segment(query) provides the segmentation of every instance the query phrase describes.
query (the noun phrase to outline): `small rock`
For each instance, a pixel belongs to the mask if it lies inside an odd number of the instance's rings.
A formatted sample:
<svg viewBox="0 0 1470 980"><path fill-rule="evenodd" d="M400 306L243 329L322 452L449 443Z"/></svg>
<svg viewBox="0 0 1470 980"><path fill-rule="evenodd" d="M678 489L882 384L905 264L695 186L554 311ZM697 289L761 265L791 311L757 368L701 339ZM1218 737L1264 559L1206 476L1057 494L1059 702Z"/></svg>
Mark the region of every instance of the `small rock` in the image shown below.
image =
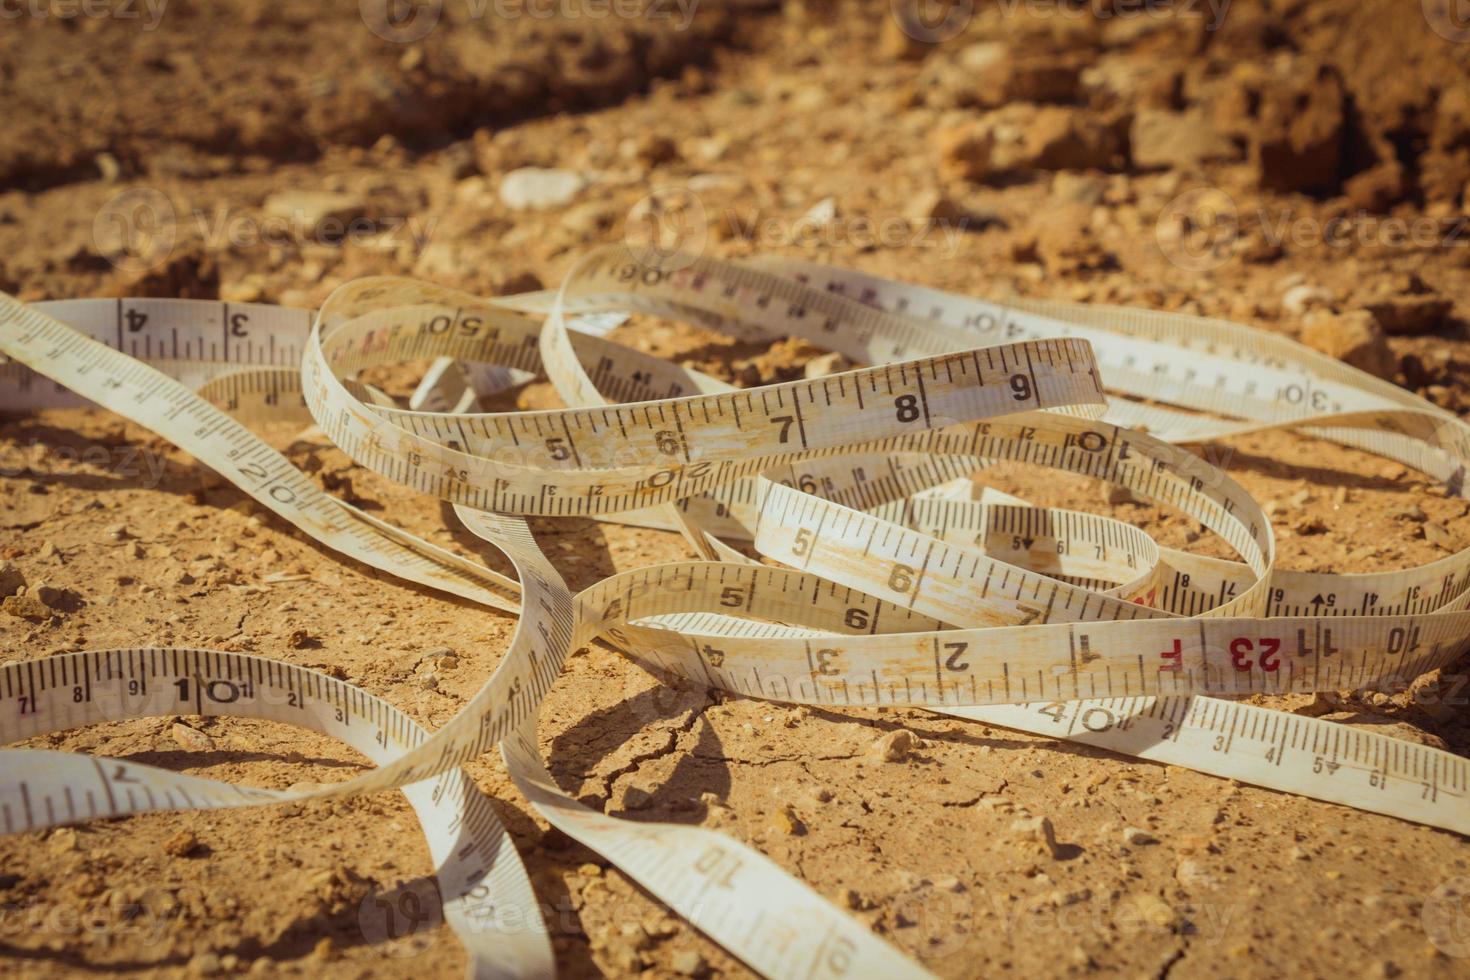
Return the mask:
<svg viewBox="0 0 1470 980"><path fill-rule="evenodd" d="M781 833L788 836L800 836L805 834L807 830L806 826L790 805L786 805L779 808L773 816L773 826Z"/></svg>
<svg viewBox="0 0 1470 980"><path fill-rule="evenodd" d="M1009 130L1016 138L997 143L990 157L995 167L1000 170L1034 169L1039 170L1105 170L1111 167L1121 148L1121 141L1116 129L1091 112L1073 107L1041 106L1019 114Z"/></svg>
<svg viewBox="0 0 1470 980"><path fill-rule="evenodd" d="M0 610L9 615L30 620L41 620L48 619L52 614L52 610L39 600L29 595L23 596L13 595L0 600Z"/></svg>
<svg viewBox="0 0 1470 980"><path fill-rule="evenodd" d="M1106 482L1104 486L1104 500L1108 505L1133 504L1140 502L1133 493L1126 487Z"/></svg>
<svg viewBox="0 0 1470 980"><path fill-rule="evenodd" d="M936 188L917 193L905 210L905 215L910 221L921 223L934 221L941 222L956 222L965 216L964 211L949 198Z"/></svg>
<svg viewBox="0 0 1470 980"><path fill-rule="evenodd" d="M222 969L220 957L212 952L205 951L195 954L188 960L187 967L188 973L192 976L202 977L218 975Z"/></svg>
<svg viewBox="0 0 1470 980"><path fill-rule="evenodd" d="M1423 526L1424 536L1429 543L1446 551L1456 551L1453 536L1441 525L1433 521L1425 521Z"/></svg>
<svg viewBox="0 0 1470 980"><path fill-rule="evenodd" d="M0 598L14 596L27 586L27 581L23 573L13 564L7 562L0 565Z"/></svg>
<svg viewBox="0 0 1470 980"><path fill-rule="evenodd" d="M815 357L808 361L804 369L805 378L813 379L852 370L853 364L846 356L839 353L834 352Z"/></svg>
<svg viewBox="0 0 1470 980"><path fill-rule="evenodd" d="M1292 523L1291 528L1295 533L1305 536L1310 536L1325 533L1328 529L1326 523L1319 517L1311 515L1305 515L1300 517Z"/></svg>
<svg viewBox="0 0 1470 980"><path fill-rule="evenodd" d="M201 845L198 839L191 831L181 830L166 840L163 846L165 853L175 857L187 857L199 850Z"/></svg>
<svg viewBox="0 0 1470 980"><path fill-rule="evenodd" d="M815 229L822 229L832 224L837 218L837 203L835 198L829 196L819 201L797 220L797 225L804 228Z"/></svg>
<svg viewBox="0 0 1470 980"><path fill-rule="evenodd" d="M1138 846L1152 845L1158 843L1157 838L1142 829L1134 827L1126 827L1123 832L1124 841L1129 845Z"/></svg>
<svg viewBox="0 0 1470 980"><path fill-rule="evenodd" d="M1380 285L1363 305L1386 333L1397 335L1412 335L1430 332L1438 329L1449 314L1453 306L1452 300L1437 294L1416 275L1411 274L1396 281Z"/></svg>
<svg viewBox="0 0 1470 980"><path fill-rule="evenodd" d="M116 181L121 175L121 167L116 157L109 152L103 152L96 155L94 161L99 171L99 175L104 182L111 183Z"/></svg>
<svg viewBox="0 0 1470 980"><path fill-rule="evenodd" d="M536 167L523 167L508 173L502 180L499 188L501 201L514 210L554 208L568 204L585 188L586 182L580 175L570 171Z"/></svg>
<svg viewBox="0 0 1470 980"><path fill-rule="evenodd" d="M1236 145L1228 138L1214 130L1204 112L1198 109L1182 113L1160 109L1142 108L1134 116L1129 133L1133 165L1140 170L1159 170L1194 166L1207 162L1237 159L1239 155Z"/></svg>
<svg viewBox="0 0 1470 980"><path fill-rule="evenodd" d="M105 532L110 539L118 541L128 540L134 536L130 531L126 524L118 523L107 527Z"/></svg>
<svg viewBox="0 0 1470 980"><path fill-rule="evenodd" d="M265 297L264 287L261 281L254 277L248 276L240 280L222 283L219 290L219 297L221 301L232 303L258 303Z"/></svg>
<svg viewBox="0 0 1470 980"><path fill-rule="evenodd" d="M1040 845L1055 859L1060 853L1053 826L1048 818L1044 817L1022 818L1013 822L1010 829L1013 837L1019 840Z"/></svg>
<svg viewBox="0 0 1470 980"><path fill-rule="evenodd" d="M943 173L951 177L973 181L983 180L991 173L994 139L989 129L975 124L943 128L935 132L933 139L938 149L940 168Z"/></svg>
<svg viewBox="0 0 1470 980"><path fill-rule="evenodd" d="M335 192L294 190L275 193L264 201L264 209L267 215L287 221L292 228L322 235L329 239L339 237L345 232L348 224L364 215L367 209L366 201L357 195Z"/></svg>
<svg viewBox="0 0 1470 980"><path fill-rule="evenodd" d="M697 977L703 976L707 970L707 966L703 957L697 950L681 950L673 955L670 961L670 966L675 973L682 976Z"/></svg>
<svg viewBox="0 0 1470 980"><path fill-rule="evenodd" d="M898 729L888 733L874 742L872 746L872 753L883 762L904 762L916 748L922 747L922 740L906 729Z"/></svg>
<svg viewBox="0 0 1470 980"><path fill-rule="evenodd" d="M619 212L607 201L588 201L569 208L562 217L561 227L580 239L592 239L604 233L615 225Z"/></svg>
<svg viewBox="0 0 1470 980"><path fill-rule="evenodd" d="M1301 336L1302 343L1318 351L1343 361L1376 377L1392 380L1398 363L1387 343L1386 336L1373 314L1360 310L1335 316L1321 313L1310 315L1304 323Z"/></svg>
<svg viewBox="0 0 1470 980"><path fill-rule="evenodd" d="M1171 931L1178 931L1183 925L1183 919L1175 909L1161 898L1146 893L1135 900L1135 905L1143 920L1156 928Z"/></svg>
<svg viewBox="0 0 1470 980"><path fill-rule="evenodd" d="M1331 292L1323 288L1307 284L1301 284L1289 288L1284 294L1282 300L1283 309L1289 314L1301 316L1312 306L1330 304L1334 298Z"/></svg>
<svg viewBox="0 0 1470 980"><path fill-rule="evenodd" d="M288 645L294 649L305 649L320 648L321 640L305 629L299 628L292 631L288 637Z"/></svg>
<svg viewBox="0 0 1470 980"><path fill-rule="evenodd" d="M187 751L212 751L215 747L214 740L208 735L182 723L175 723L171 730L171 735L176 744Z"/></svg>
<svg viewBox="0 0 1470 980"><path fill-rule="evenodd" d="M47 849L53 854L63 854L79 850L79 839L76 831L69 827L62 827L53 831L46 841Z"/></svg>
<svg viewBox="0 0 1470 980"><path fill-rule="evenodd" d="M1212 889L1220 885L1220 880L1213 875L1198 861L1191 859L1183 859L1177 865L1175 871L1175 877L1179 884L1188 889L1198 890L1205 889Z"/></svg>

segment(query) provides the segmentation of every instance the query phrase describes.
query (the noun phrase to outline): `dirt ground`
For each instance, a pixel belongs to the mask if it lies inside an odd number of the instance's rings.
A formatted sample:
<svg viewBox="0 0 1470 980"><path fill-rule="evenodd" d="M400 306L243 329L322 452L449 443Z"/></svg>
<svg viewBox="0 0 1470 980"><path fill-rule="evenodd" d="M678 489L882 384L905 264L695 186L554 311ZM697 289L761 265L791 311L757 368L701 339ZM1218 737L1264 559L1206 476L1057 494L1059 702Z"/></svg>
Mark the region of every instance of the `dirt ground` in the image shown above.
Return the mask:
<svg viewBox="0 0 1470 980"><path fill-rule="evenodd" d="M1470 406L1470 36L1432 0L1191 4L953 3L948 20L915 20L918 3L642 4L610 18L567 0L556 17L446 0L432 31L412 41L385 40L364 24L373 3L168 2L152 29L142 0L136 18L29 16L0 20L0 287L27 299L101 295L201 296L309 307L355 276L402 273L491 294L552 285L587 247L639 232L651 192L699 202L681 230L713 255L792 255L989 297L1022 294L1200 312L1294 336L1460 412ZM700 823L750 843L941 975L1464 976L1470 938L1426 934L1420 911L1444 883L1470 877L1470 846L1457 834L915 710L801 709L665 686L604 648L575 654L541 715L542 748L558 783L588 804L628 818ZM435 727L462 705L497 663L514 621L404 584L323 551L151 434L96 410L51 410L0 421L0 557L81 600L43 625L0 615L0 660L141 643L250 651L339 673ZM13 974L454 976L464 968L461 947L441 925L384 941L373 899L432 870L407 802L395 794L303 806L141 817L0 840L0 963ZM1470 508L1398 464L1302 437L1269 433L1202 448L1273 513L1283 568L1347 572L1407 567L1470 545ZM749 972L591 853L546 829L489 756L467 769L493 798L531 869L565 976ZM123 723L37 740L37 745L134 759L273 788L347 777L364 762L330 740L260 722L171 718ZM1408 693L1357 692L1271 701L1470 755L1464 662ZM336 449L279 425L266 437L329 486L431 541L479 555L441 506L360 470ZM671 534L572 520L537 522L537 536L574 589L619 570L686 556ZM784 340L766 349L636 318L614 336L748 385L799 376L812 350ZM1012 468L986 478L1035 502L1112 513L1152 531L1162 544L1216 553L1177 513L1106 500L1096 484ZM1007 831L1021 814L1049 815L1070 858L1041 858ZM900 726L927 743L907 762L875 763L868 746ZM575 174L530 203L505 176L528 166ZM427 684L428 654L445 647L458 661ZM543 383L516 394L524 408L555 403ZM356 230L323 232L322 201ZM199 841L184 857L163 845L184 830ZM1126 844L1124 827L1146 828L1157 844ZM114 228L148 201L148 221ZM806 833L776 819L789 804Z"/></svg>

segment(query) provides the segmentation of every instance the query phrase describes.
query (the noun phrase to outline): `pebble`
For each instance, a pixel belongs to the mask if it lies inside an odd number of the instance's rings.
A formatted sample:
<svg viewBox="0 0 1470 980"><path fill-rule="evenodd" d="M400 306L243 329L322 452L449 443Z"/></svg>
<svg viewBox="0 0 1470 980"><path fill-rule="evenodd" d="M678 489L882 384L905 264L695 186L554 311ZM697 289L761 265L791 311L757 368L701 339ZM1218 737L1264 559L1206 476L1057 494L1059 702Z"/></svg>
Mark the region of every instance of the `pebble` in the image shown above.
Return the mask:
<svg viewBox="0 0 1470 980"><path fill-rule="evenodd" d="M208 735L182 723L176 723L172 726L171 735L174 741L182 748L188 751L211 751L216 747L213 738Z"/></svg>
<svg viewBox="0 0 1470 980"><path fill-rule="evenodd" d="M0 598L12 596L18 593L27 586L27 581L23 573L13 564L7 562L0 565Z"/></svg>
<svg viewBox="0 0 1470 980"><path fill-rule="evenodd" d="M1303 315L1312 306L1330 304L1334 298L1331 292L1321 287L1304 283L1287 289L1283 295L1282 306L1287 313L1298 316Z"/></svg>
<svg viewBox="0 0 1470 980"><path fill-rule="evenodd" d="M1015 820L1011 825L1011 834L1015 839L1042 845L1053 858L1059 857L1059 847L1057 843L1053 826L1047 817L1032 817Z"/></svg>
<svg viewBox="0 0 1470 980"><path fill-rule="evenodd" d="M905 761L915 749L922 747L922 740L906 729L898 729L884 735L873 743L871 752L883 762L898 762Z"/></svg>
<svg viewBox="0 0 1470 980"><path fill-rule="evenodd" d="M1111 505L1140 503L1138 499L1128 488L1107 482L1104 486L1104 499L1107 504Z"/></svg>
<svg viewBox="0 0 1470 980"><path fill-rule="evenodd" d="M1178 912L1164 900L1152 894L1143 894L1136 899L1135 904L1142 919L1157 928L1176 931L1184 924Z"/></svg>
<svg viewBox="0 0 1470 980"><path fill-rule="evenodd" d="M1126 827L1123 832L1124 841L1128 844L1138 846L1150 845L1158 843L1157 838L1148 832L1136 827Z"/></svg>
<svg viewBox="0 0 1470 980"><path fill-rule="evenodd" d="M1446 551L1455 551L1453 536L1441 525L1433 521L1426 520L1423 525L1424 537L1429 543Z"/></svg>
<svg viewBox="0 0 1470 980"><path fill-rule="evenodd" d="M853 369L852 363L844 354L834 352L815 357L808 361L804 369L804 376L808 379L813 379L844 372Z"/></svg>
<svg viewBox="0 0 1470 980"><path fill-rule="evenodd" d="M94 162L98 169L99 175L104 182L111 183L116 181L121 175L121 165L113 154L106 152L101 152L96 155Z"/></svg>
<svg viewBox="0 0 1470 980"><path fill-rule="evenodd" d="M678 975L696 977L703 976L707 970L707 965L702 955L694 950L681 950L673 955L670 962L671 969Z"/></svg>
<svg viewBox="0 0 1470 980"><path fill-rule="evenodd" d="M165 853L175 857L186 857L197 851L201 846L199 840L191 831L181 830L166 840L163 846Z"/></svg>
<svg viewBox="0 0 1470 980"><path fill-rule="evenodd" d="M619 216L618 211L609 202L599 201L587 201L579 204L567 210L561 220L561 227L580 239L593 239L614 226Z"/></svg>
<svg viewBox="0 0 1470 980"><path fill-rule="evenodd" d="M780 833L790 836L801 836L806 834L807 830L806 826L790 805L785 805L777 810L773 816L773 825Z"/></svg>
<svg viewBox="0 0 1470 980"><path fill-rule="evenodd" d="M311 955L316 960L320 962L335 960L339 954L331 936L324 936L315 946Z"/></svg>
<svg viewBox="0 0 1470 980"><path fill-rule="evenodd" d="M972 181L984 180L992 172L992 152L995 140L988 129L973 124L962 126L943 128L935 132L933 138L939 153L940 170L949 176Z"/></svg>
<svg viewBox="0 0 1470 980"><path fill-rule="evenodd" d="M1301 334L1301 342L1311 348L1340 360L1377 377L1392 380L1397 369L1397 360L1388 345L1385 333L1371 313L1359 310L1334 316L1316 311L1305 320Z"/></svg>
<svg viewBox="0 0 1470 980"><path fill-rule="evenodd" d="M586 187L586 182L580 175L570 171L536 167L525 167L511 171L502 179L499 190L502 202L514 210L555 208L569 203Z"/></svg>
<svg viewBox="0 0 1470 980"><path fill-rule="evenodd" d="M964 210L939 190L931 189L917 194L905 209L905 217L914 222L921 223L933 221L954 223L966 215Z"/></svg>
<svg viewBox="0 0 1470 980"><path fill-rule="evenodd" d="M221 973L222 965L219 956L212 952L200 952L191 957L187 964L187 970L191 976L213 976Z"/></svg>
<svg viewBox="0 0 1470 980"><path fill-rule="evenodd" d="M47 849L53 854L60 854L72 852L79 850L79 839L76 831L69 827L62 827L54 831L47 839Z"/></svg>
<svg viewBox="0 0 1470 980"><path fill-rule="evenodd" d="M287 220L295 227L313 231L329 231L340 234L348 223L363 216L367 209L366 200L356 195L338 192L289 190L270 195L264 202L264 210L270 216Z"/></svg>
<svg viewBox="0 0 1470 980"><path fill-rule="evenodd" d="M0 602L0 610L9 615L30 620L41 620L48 619L52 614L52 610L33 596L11 595Z"/></svg>

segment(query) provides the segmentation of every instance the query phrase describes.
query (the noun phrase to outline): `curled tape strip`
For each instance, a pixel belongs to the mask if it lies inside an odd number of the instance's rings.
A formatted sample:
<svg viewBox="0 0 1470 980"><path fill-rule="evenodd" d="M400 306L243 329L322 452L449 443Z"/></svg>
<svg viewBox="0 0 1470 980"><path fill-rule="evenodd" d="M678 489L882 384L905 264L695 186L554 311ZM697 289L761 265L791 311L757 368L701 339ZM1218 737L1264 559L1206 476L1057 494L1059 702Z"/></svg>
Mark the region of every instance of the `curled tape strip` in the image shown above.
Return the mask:
<svg viewBox="0 0 1470 980"><path fill-rule="evenodd" d="M487 300L407 279L368 279L343 285L316 316L266 307L156 300L22 304L0 294L0 397L7 408L62 404L73 391L170 439L316 541L378 569L520 617L500 664L461 712L430 734L386 702L310 669L244 654L149 648L71 653L0 668L0 736L7 742L103 721L183 713L263 717L333 735L365 753L377 768L340 784L286 792L234 785L125 762L34 750L8 750L0 776L0 818L7 833L150 810L245 806L402 788L415 807L434 856L446 920L465 944L472 976L549 976L554 962L525 869L486 799L458 767L498 747L516 785L549 823L595 850L761 974L783 977L913 976L922 969L754 850L704 828L617 820L579 805L550 779L534 736L538 709L572 650L597 640L666 675L749 697L824 706L907 705L1080 742L1469 833L1470 763L1448 753L1232 700L1235 695L1356 689L1445 666L1470 647L1470 553L1401 572L1330 576L1277 570L1269 518L1238 483L1175 443L1289 426L1412 465L1464 496L1467 426L1416 397L1285 340L1215 320L1028 300L1007 307L806 263L721 261L612 247L589 254L554 292ZM511 559L516 579L454 555L336 500L247 429L247 421L310 418L361 466L454 505L458 520ZM748 339L796 335L871 367L745 391L606 339L627 311L679 318ZM1234 549L1229 561L1162 548L1137 528L1094 515L1035 507L992 491L975 500L969 476L1003 460L1099 478L1190 516ZM625 571L573 595L531 536L525 517L589 517L681 532L699 559ZM566 403L559 410L487 414L469 411L483 394L544 375ZM362 380L369 368L425 359L434 365L406 408ZM780 565L755 563L731 544L744 541Z"/></svg>

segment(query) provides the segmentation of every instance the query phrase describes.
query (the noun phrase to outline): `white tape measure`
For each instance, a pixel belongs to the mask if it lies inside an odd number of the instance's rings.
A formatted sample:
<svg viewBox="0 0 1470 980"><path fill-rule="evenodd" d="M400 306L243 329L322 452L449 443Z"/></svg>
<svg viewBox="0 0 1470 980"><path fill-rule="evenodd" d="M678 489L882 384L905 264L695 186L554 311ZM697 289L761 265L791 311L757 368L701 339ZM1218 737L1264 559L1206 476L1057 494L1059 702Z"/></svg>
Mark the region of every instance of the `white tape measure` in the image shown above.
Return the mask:
<svg viewBox="0 0 1470 980"><path fill-rule="evenodd" d="M1059 737L1470 834L1470 762L1448 753L1226 699L1236 695L1363 688L1447 665L1470 646L1470 553L1402 572L1342 576L1278 571L1269 519L1238 483L1174 443L1291 426L1416 466L1463 495L1470 429L1410 394L1284 340L1221 322L1131 310L1028 301L1005 307L806 263L720 261L609 247L586 256L555 292L488 300L405 279L369 279L343 285L316 316L261 306L161 300L82 301L26 306L0 294L0 406L44 408L80 394L167 437L313 539L380 570L521 616L509 649L478 693L443 728L428 734L393 707L335 678L262 657L196 650L137 649L70 653L0 668L0 737L7 741L119 719L179 713L281 720L338 737L373 759L376 770L320 790L267 791L80 755L10 749L0 776L0 818L7 833L150 810L241 806L403 788L418 813L435 859L446 919L468 947L472 975L547 975L555 966L526 873L491 808L458 766L498 747L517 786L551 824L594 849L758 972L779 977L888 976L922 970L757 852L711 830L612 819L572 801L547 775L533 733L539 707L572 650L601 639L643 664L711 688L765 699L828 706L907 705ZM265 418L311 419L360 465L454 505L460 521L511 559L518 582L447 552L332 498L243 424ZM742 337L799 336L871 367L746 391L611 342L604 335L628 311L682 318ZM974 500L969 475L1005 459L1102 479L1190 516L1233 548L1234 562L1162 548L1138 528L1095 515L1041 508L993 493ZM590 517L681 531L700 560L629 570L573 595L529 534L525 515ZM544 375L567 405L553 411L479 414L475 398ZM427 359L434 365L406 408L360 379L366 368ZM730 542L743 540L780 566L749 561Z"/></svg>

